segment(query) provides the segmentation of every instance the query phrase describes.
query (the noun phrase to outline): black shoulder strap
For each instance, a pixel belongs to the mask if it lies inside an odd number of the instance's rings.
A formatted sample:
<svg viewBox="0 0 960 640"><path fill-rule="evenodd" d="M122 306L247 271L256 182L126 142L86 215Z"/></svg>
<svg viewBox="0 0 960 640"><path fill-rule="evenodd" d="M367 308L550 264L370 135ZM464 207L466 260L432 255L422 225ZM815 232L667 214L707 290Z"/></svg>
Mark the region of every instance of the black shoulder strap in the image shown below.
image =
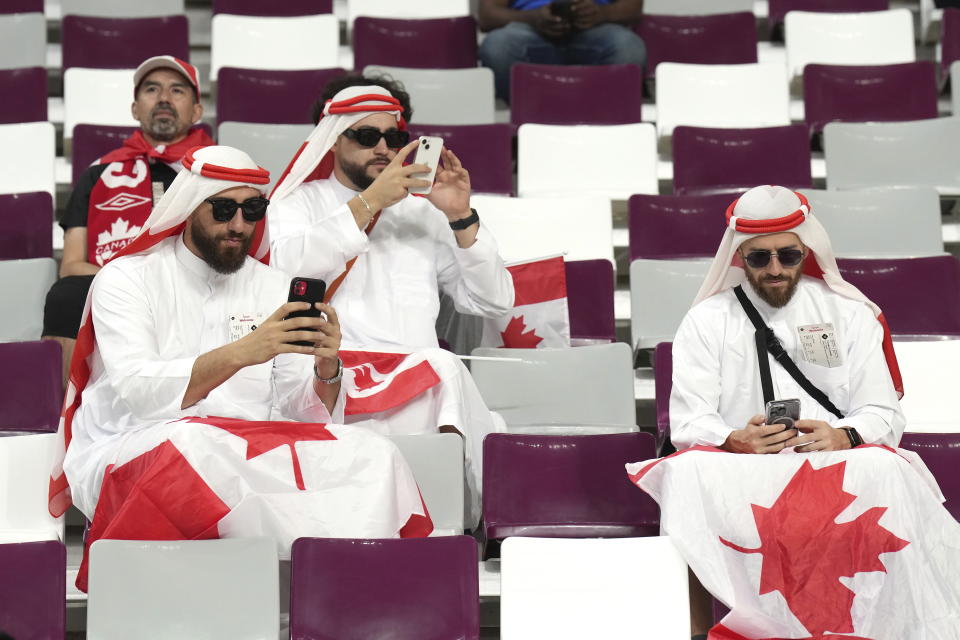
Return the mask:
<svg viewBox="0 0 960 640"><path fill-rule="evenodd" d="M773 331L763 321L758 312L743 290L741 286L736 286L734 291L741 305L755 327L758 358L764 401L768 402L773 399L772 381L766 352L770 353L802 388L809 395L828 411L838 418L844 418L843 414L832 402L825 393L810 382L799 369L783 348Z"/></svg>

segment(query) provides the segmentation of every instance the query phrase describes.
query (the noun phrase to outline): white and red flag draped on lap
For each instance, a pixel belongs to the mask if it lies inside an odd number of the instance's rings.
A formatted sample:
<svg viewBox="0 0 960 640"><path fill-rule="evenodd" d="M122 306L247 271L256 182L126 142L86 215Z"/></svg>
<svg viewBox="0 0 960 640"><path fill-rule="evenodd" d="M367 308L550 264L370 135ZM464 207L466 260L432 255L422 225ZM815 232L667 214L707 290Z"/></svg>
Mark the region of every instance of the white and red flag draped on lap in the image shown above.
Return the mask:
<svg viewBox="0 0 960 640"><path fill-rule="evenodd" d="M944 640L960 638L960 526L942 505L943 497L923 463L911 452L866 444L852 451L760 456L728 453L712 447L694 447L665 458L626 465L630 479L660 502L662 534L670 536L703 585L732 611L710 631L709 640L849 639L870 640Z"/></svg>
<svg viewBox="0 0 960 640"><path fill-rule="evenodd" d="M381 412L400 406L439 383L440 379L424 353L386 353L367 351L340 351L339 355L343 363L345 379L353 383L344 385L347 390L344 411L346 416Z"/></svg>
<svg viewBox="0 0 960 640"><path fill-rule="evenodd" d="M515 292L514 308L504 316L484 319L482 345L489 347L525 348L570 347L570 328L567 298L566 275L563 255L514 264L507 267L513 279Z"/></svg>

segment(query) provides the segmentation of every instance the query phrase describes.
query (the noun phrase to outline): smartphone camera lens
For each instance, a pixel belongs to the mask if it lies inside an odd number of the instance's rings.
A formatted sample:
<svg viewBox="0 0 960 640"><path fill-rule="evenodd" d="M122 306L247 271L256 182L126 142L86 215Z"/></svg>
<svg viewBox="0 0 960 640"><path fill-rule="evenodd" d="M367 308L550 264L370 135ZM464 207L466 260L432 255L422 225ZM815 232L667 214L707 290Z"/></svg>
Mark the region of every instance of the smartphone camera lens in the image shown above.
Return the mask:
<svg viewBox="0 0 960 640"><path fill-rule="evenodd" d="M307 290L307 283L303 281L299 281L295 283L294 290L295 295L302 296L306 294Z"/></svg>

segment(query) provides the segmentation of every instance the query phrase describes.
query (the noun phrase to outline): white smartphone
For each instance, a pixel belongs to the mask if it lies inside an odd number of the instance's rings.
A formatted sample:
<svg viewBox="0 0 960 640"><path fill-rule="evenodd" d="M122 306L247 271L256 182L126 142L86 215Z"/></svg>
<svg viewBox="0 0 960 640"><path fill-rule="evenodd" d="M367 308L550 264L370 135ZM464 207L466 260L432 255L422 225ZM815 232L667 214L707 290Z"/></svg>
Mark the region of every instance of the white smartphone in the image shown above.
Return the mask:
<svg viewBox="0 0 960 640"><path fill-rule="evenodd" d="M439 162L442 148L443 148L443 138L427 136L420 136L419 143L414 160L414 164L424 164L430 167L429 174L412 174L411 177L429 181L430 185L426 187L417 187L409 189L410 193L427 195L431 192L433 183Z"/></svg>

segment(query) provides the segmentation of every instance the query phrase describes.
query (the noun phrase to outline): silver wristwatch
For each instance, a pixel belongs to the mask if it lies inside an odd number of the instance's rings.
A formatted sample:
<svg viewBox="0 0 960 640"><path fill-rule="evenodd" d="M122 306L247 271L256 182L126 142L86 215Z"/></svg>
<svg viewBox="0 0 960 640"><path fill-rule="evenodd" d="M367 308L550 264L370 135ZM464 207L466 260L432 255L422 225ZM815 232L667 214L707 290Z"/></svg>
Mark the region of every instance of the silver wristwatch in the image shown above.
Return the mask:
<svg viewBox="0 0 960 640"><path fill-rule="evenodd" d="M338 367L334 376L330 378L324 378L319 375L315 362L313 370L316 380L324 384L335 384L341 381L343 373L343 362L338 358Z"/></svg>

